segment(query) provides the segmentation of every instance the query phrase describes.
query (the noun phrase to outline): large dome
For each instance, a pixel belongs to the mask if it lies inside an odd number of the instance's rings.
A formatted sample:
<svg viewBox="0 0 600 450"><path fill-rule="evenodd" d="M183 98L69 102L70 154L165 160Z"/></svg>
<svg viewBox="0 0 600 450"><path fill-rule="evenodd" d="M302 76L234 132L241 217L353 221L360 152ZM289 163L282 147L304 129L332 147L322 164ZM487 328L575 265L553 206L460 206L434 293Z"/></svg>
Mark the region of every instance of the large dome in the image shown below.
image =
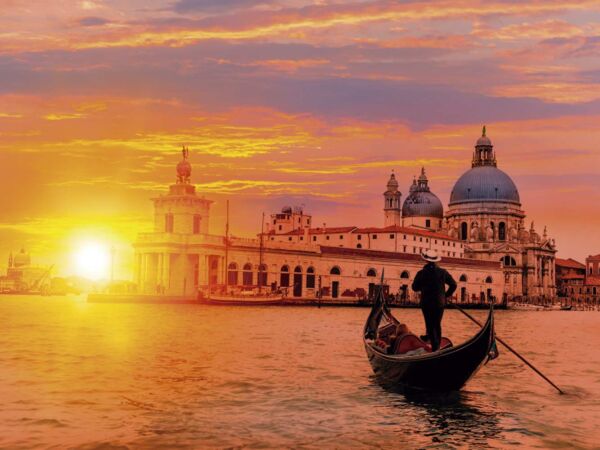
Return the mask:
<svg viewBox="0 0 600 450"><path fill-rule="evenodd" d="M494 166L489 165L487 166L476 166L464 173L457 181L451 193L449 205L473 202L501 202L521 205L518 191L516 186L512 180L506 173Z"/></svg>
<svg viewBox="0 0 600 450"><path fill-rule="evenodd" d="M443 205L437 196L431 192L423 191L415 191L408 195L403 204L402 211L402 217L432 217L443 218Z"/></svg>

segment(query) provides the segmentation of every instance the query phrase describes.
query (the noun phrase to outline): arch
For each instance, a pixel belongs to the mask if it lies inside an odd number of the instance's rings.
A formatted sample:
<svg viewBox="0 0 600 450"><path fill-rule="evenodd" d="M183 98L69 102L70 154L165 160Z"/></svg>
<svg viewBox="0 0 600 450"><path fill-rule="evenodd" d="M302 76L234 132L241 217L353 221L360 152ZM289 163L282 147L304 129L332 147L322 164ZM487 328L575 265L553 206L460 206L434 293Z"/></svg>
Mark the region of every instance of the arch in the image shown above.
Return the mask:
<svg viewBox="0 0 600 450"><path fill-rule="evenodd" d="M302 267L300 266L296 266L294 270L294 273L302 273Z"/></svg>
<svg viewBox="0 0 600 450"><path fill-rule="evenodd" d="M410 273L406 270L401 273L400 278L406 279L410 278Z"/></svg>
<svg viewBox="0 0 600 450"><path fill-rule="evenodd" d="M487 276L485 280L485 283L491 283L493 282L493 278L491 276Z"/></svg>
<svg viewBox="0 0 600 450"><path fill-rule="evenodd" d="M505 256L500 258L500 260L504 265L506 267L513 266L513 267L517 265L516 262L516 261L513 257L509 255L505 255Z"/></svg>
<svg viewBox="0 0 600 450"><path fill-rule="evenodd" d="M242 284L245 286L251 286L253 283L253 278L252 265L251 263L247 263L243 266L242 279Z"/></svg>
<svg viewBox="0 0 600 450"><path fill-rule="evenodd" d="M467 274L461 274L460 278L459 279L460 282L467 282L468 280L467 276L465 275Z"/></svg>
<svg viewBox="0 0 600 450"><path fill-rule="evenodd" d="M302 295L302 267L297 265L294 269L293 282L293 296L296 297L301 297Z"/></svg>
<svg viewBox="0 0 600 450"><path fill-rule="evenodd" d="M362 244L358 243L360 244L357 244L356 248L361 249L362 248Z"/></svg>
<svg viewBox="0 0 600 450"><path fill-rule="evenodd" d="M498 226L498 239L501 241L505 241L506 239L506 223L504 222L500 222Z"/></svg>
<svg viewBox="0 0 600 450"><path fill-rule="evenodd" d="M266 264L261 264L263 265L259 265L258 272L257 281L259 286L266 286L268 282L268 269Z"/></svg>
<svg viewBox="0 0 600 450"><path fill-rule="evenodd" d="M460 235L461 240L466 241L468 238L468 226L466 222L462 222L461 225L461 237Z"/></svg>
<svg viewBox="0 0 600 450"><path fill-rule="evenodd" d="M315 288L315 272L314 267L310 266L307 268L306 275L306 287L309 288Z"/></svg>
<svg viewBox="0 0 600 450"><path fill-rule="evenodd" d="M369 277L375 277L377 276L377 272L376 269L372 268L369 268L366 275Z"/></svg>
<svg viewBox="0 0 600 450"><path fill-rule="evenodd" d="M283 287L289 287L290 277L289 272L289 268L287 265L283 265L280 270L280 286Z"/></svg>
<svg viewBox="0 0 600 450"><path fill-rule="evenodd" d="M331 268L330 273L332 275L341 275L341 271L339 267L337 266L335 266Z"/></svg>
<svg viewBox="0 0 600 450"><path fill-rule="evenodd" d="M236 263L232 262L228 264L227 283L227 285L237 285L238 283L238 267Z"/></svg>

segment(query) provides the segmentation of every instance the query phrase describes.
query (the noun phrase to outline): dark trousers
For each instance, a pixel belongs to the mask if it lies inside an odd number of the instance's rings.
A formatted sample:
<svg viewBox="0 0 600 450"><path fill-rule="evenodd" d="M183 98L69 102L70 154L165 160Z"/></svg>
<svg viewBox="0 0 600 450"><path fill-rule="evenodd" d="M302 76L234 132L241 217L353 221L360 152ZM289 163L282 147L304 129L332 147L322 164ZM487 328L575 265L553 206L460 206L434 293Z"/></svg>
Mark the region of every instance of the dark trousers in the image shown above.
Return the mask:
<svg viewBox="0 0 600 450"><path fill-rule="evenodd" d="M424 316L427 334L431 343L432 351L437 351L439 348L442 335L441 324L444 310L443 306L439 306L435 305L433 306L427 305L429 306L422 306L421 308Z"/></svg>

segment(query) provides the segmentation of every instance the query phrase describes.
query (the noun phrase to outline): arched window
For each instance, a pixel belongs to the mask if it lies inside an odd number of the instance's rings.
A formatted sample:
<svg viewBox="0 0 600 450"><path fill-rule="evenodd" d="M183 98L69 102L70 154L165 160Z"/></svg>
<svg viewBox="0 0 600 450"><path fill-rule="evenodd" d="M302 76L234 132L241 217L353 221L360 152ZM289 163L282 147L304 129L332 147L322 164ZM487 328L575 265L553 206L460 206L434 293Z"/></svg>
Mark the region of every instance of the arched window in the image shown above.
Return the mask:
<svg viewBox="0 0 600 450"><path fill-rule="evenodd" d="M245 286L251 286L253 283L253 279L252 266L250 263L246 263L243 267L242 280L242 284Z"/></svg>
<svg viewBox="0 0 600 450"><path fill-rule="evenodd" d="M464 274L462 274L459 279L460 282L467 282L467 276Z"/></svg>
<svg viewBox="0 0 600 450"><path fill-rule="evenodd" d="M376 269L372 268L370 268L369 270L368 268L367 275L369 277L376 277L377 275Z"/></svg>
<svg viewBox="0 0 600 450"><path fill-rule="evenodd" d="M362 244L358 243L360 244L357 244L356 248L361 249L362 248Z"/></svg>
<svg viewBox="0 0 600 450"><path fill-rule="evenodd" d="M294 270L294 273L302 273L302 268L300 266L296 266Z"/></svg>
<svg viewBox="0 0 600 450"><path fill-rule="evenodd" d="M330 274L333 275L340 275L341 273L341 271L339 267L338 266L334 266L330 271Z"/></svg>
<svg viewBox="0 0 600 450"><path fill-rule="evenodd" d="M468 238L468 226L466 222L462 222L461 225L461 240L462 240L466 241Z"/></svg>
<svg viewBox="0 0 600 450"><path fill-rule="evenodd" d="M280 286L283 287L288 287L289 285L290 278L289 273L289 266L285 265L281 267L280 280Z"/></svg>
<svg viewBox="0 0 600 450"><path fill-rule="evenodd" d="M266 264L263 264L259 266L258 273L258 285L261 286L266 286L268 282L268 269Z"/></svg>
<svg viewBox="0 0 600 450"><path fill-rule="evenodd" d="M493 281L492 277L491 276L488 276L487 278L486 276L485 283L492 283Z"/></svg>
<svg viewBox="0 0 600 450"><path fill-rule="evenodd" d="M403 271L401 274L400 278L407 279L411 276L410 275L408 271Z"/></svg>
<svg viewBox="0 0 600 450"><path fill-rule="evenodd" d="M230 285L237 285L238 283L238 277L237 264L233 262L228 264L228 269L227 284Z"/></svg>
<svg viewBox="0 0 600 450"><path fill-rule="evenodd" d="M498 238L501 242L502 241L506 240L506 226L505 222L500 222L498 228Z"/></svg>
<svg viewBox="0 0 600 450"><path fill-rule="evenodd" d="M312 266L307 268L306 283L306 287L309 288L315 288L315 271L313 267Z"/></svg>

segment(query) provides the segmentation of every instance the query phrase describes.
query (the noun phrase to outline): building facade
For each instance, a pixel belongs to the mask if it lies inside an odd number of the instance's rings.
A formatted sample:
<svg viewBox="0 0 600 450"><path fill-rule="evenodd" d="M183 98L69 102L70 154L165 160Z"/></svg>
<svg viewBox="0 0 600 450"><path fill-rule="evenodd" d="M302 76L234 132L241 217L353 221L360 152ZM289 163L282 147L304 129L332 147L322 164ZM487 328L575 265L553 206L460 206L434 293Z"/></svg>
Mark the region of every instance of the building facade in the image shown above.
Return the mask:
<svg viewBox="0 0 600 450"><path fill-rule="evenodd" d="M191 182L191 169L186 148L176 170L177 178L166 195L154 198L154 232L139 235L135 243L135 280L141 292L156 294L194 296L201 292L223 290L234 293L245 290L284 289L290 296L302 298L361 298L369 295L384 269L387 289L402 299L415 300L409 288L416 273L424 265L419 254L426 249L436 249L443 259L442 263L460 284L455 297L463 301L478 301L483 298L514 296L553 296L555 292L555 248L553 240L537 235L532 225L529 231L524 230L525 214L521 208L518 192L512 180L497 168L492 145L484 133L477 143L471 169L458 180L452 192L449 208L445 215L440 199L431 191L424 167L413 181L403 204L396 175L392 172L383 195L383 226L314 227L312 216L301 207L286 207L270 216L265 229L255 239L209 234L210 201L197 193Z"/></svg>
<svg viewBox="0 0 600 450"><path fill-rule="evenodd" d="M506 294L512 297L534 297L553 298L556 294L555 271L555 260L556 248L555 241L548 236L545 227L542 236L535 231L533 220L527 231L525 224L526 215L522 208L518 189L510 177L497 167L496 153L484 127L482 135L476 142L471 168L461 176L455 184L450 197L449 207L446 213L444 230L450 236L458 239L464 244L465 256L476 259L501 262L503 268Z"/></svg>

